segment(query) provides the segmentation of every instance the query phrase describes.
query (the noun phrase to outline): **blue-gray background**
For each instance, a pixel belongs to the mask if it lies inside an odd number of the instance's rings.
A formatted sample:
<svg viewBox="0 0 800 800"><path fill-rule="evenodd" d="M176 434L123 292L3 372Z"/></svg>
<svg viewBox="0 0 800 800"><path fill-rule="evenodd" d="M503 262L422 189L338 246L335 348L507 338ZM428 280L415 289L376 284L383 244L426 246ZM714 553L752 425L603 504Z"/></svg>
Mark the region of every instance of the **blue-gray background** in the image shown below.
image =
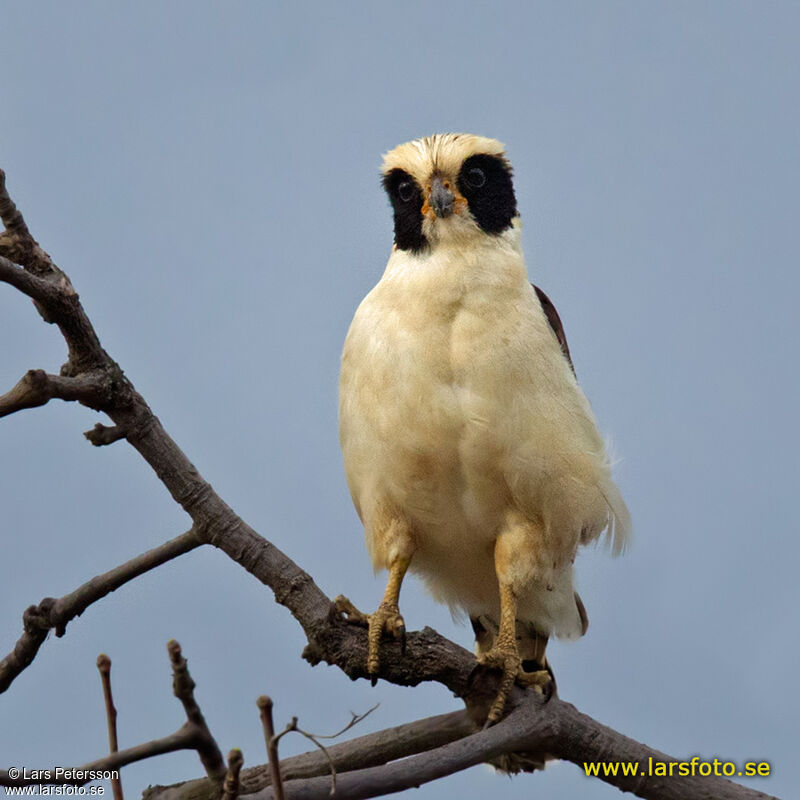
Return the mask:
<svg viewBox="0 0 800 800"><path fill-rule="evenodd" d="M676 756L772 761L774 776L752 784L788 798L796 785L797 648L797 361L798 6L779 2L440 3L396 4L2 3L1 157L11 190L41 243L71 276L105 344L205 476L250 523L304 566L331 596L344 590L365 610L375 606L384 586L372 573L344 481L336 435L336 384L341 343L355 307L381 274L391 243L390 213L377 181L380 154L401 141L437 131L469 131L501 138L514 164L530 274L554 298L566 326L579 377L620 459L617 473L638 533L631 553L616 562L599 550L582 554L577 577L592 623L583 641L551 649L563 697L610 726ZM178 728L183 714L172 696L164 643L172 636L184 644L205 713L223 751L239 745L249 765L265 761L254 698L273 694L279 725L296 713L306 729L327 733L379 700L382 706L358 729L362 733L459 706L439 685L410 690L350 681L334 668L309 666L298 657L304 642L298 626L262 586L220 552L193 552L121 589L70 624L66 638L48 640L36 661L0 699L1 767L80 764L106 752L105 727L95 656L110 653L123 748ZM125 442L97 451L80 436L100 418L81 406L55 403L0 421L2 559L0 649L11 649L26 605L68 592L86 579L185 530L188 522L138 455ZM560 763L541 774L509 780L480 767L418 790L416 797L616 798L618 792ZM21 295L0 286L0 385L5 391L31 366L57 370L64 359L63 342ZM195 754L184 752L124 769L127 793L201 774ZM401 605L412 629L430 624L468 647L471 634L409 581ZM299 737L283 753L306 749Z"/></svg>

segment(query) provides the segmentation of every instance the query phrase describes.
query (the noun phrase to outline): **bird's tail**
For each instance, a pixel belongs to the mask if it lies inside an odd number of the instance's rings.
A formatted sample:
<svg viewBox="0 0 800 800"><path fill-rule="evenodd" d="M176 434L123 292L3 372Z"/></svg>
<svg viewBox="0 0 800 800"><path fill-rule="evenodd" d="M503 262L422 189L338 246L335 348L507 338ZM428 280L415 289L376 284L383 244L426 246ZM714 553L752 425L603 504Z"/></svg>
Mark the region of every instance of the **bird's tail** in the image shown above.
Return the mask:
<svg viewBox="0 0 800 800"><path fill-rule="evenodd" d="M545 655L549 637L537 631L531 623L517 619L516 624L516 635L518 651L522 660L522 667L527 672L546 670L551 678L553 695L557 695L557 687L554 673ZM539 769L544 769L546 762L555 758L551 754L541 751L524 751L502 755L488 762L499 771L510 774L516 774L520 772L533 772ZM488 616L470 617L475 637L477 654L481 655L491 649L498 631L498 624ZM588 626L588 618L579 594L575 593L575 600L581 622L582 636Z"/></svg>

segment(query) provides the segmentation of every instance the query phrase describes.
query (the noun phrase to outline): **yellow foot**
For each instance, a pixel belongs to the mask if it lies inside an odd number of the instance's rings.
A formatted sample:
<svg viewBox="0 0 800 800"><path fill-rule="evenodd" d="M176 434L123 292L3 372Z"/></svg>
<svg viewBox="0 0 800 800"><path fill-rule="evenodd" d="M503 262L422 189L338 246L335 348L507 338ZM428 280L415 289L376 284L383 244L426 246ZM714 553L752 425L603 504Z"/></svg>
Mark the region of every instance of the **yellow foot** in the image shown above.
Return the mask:
<svg viewBox="0 0 800 800"><path fill-rule="evenodd" d="M486 723L486 728L499 721L502 717L515 681L526 687L531 688L548 698L552 695L553 685L550 673L546 670L539 670L532 672L527 672L522 669L521 659L514 644L505 647L496 643L489 651L478 656L478 662L486 667L500 669L503 674L497 696L489 712Z"/></svg>
<svg viewBox="0 0 800 800"><path fill-rule="evenodd" d="M404 620L399 611L397 604L382 602L375 613L367 615L359 611L348 598L340 595L333 600L336 611L345 617L348 622L368 627L368 646L367 669L373 685L377 682L377 675L380 665L379 650L381 638L384 632L391 634L394 638L400 640L402 650L405 651L405 636L406 630Z"/></svg>
<svg viewBox="0 0 800 800"><path fill-rule="evenodd" d="M366 627L369 625L369 615L364 614L356 608L350 600L343 595L338 595L333 601L335 610L349 622Z"/></svg>
<svg viewBox="0 0 800 800"><path fill-rule="evenodd" d="M399 611L397 604L384 602L379 605L375 613L369 615L368 648L367 670L371 677L372 685L376 683L380 664L379 653L380 641L384 632L391 634L395 639L399 639L401 643L401 651L405 652L405 638L406 630L404 620Z"/></svg>

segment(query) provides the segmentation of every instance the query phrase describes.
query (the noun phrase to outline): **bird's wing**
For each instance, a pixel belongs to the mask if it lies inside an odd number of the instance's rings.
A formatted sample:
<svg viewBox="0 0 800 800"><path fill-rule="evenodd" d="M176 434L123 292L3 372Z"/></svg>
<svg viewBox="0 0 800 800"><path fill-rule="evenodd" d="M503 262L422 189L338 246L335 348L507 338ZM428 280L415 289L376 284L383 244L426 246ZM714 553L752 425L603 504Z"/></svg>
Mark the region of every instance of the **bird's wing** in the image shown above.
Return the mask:
<svg viewBox="0 0 800 800"><path fill-rule="evenodd" d="M571 357L563 326L557 311L549 297L537 286L532 284L540 303L549 323L574 374L575 370Z"/></svg>
<svg viewBox="0 0 800 800"><path fill-rule="evenodd" d="M631 527L630 514L618 488L609 475L602 488L602 491L611 514L607 530L608 538L612 545L612 552L616 555L623 552L630 537ZM574 374L576 374L561 321L559 316L553 304L545 293L538 286L532 285L548 321ZM576 593L576 597L583 633L588 622L580 599Z"/></svg>

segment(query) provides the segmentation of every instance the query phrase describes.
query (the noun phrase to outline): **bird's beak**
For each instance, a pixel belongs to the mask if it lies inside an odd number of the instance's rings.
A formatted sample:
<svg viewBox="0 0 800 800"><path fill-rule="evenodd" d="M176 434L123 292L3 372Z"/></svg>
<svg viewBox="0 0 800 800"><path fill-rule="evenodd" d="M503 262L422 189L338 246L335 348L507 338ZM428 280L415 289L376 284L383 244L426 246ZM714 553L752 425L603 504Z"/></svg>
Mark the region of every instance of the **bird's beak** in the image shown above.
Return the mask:
<svg viewBox="0 0 800 800"><path fill-rule="evenodd" d="M437 218L446 218L452 215L454 211L455 201L454 195L450 189L446 187L441 177L437 176L432 180L429 198L429 203Z"/></svg>

